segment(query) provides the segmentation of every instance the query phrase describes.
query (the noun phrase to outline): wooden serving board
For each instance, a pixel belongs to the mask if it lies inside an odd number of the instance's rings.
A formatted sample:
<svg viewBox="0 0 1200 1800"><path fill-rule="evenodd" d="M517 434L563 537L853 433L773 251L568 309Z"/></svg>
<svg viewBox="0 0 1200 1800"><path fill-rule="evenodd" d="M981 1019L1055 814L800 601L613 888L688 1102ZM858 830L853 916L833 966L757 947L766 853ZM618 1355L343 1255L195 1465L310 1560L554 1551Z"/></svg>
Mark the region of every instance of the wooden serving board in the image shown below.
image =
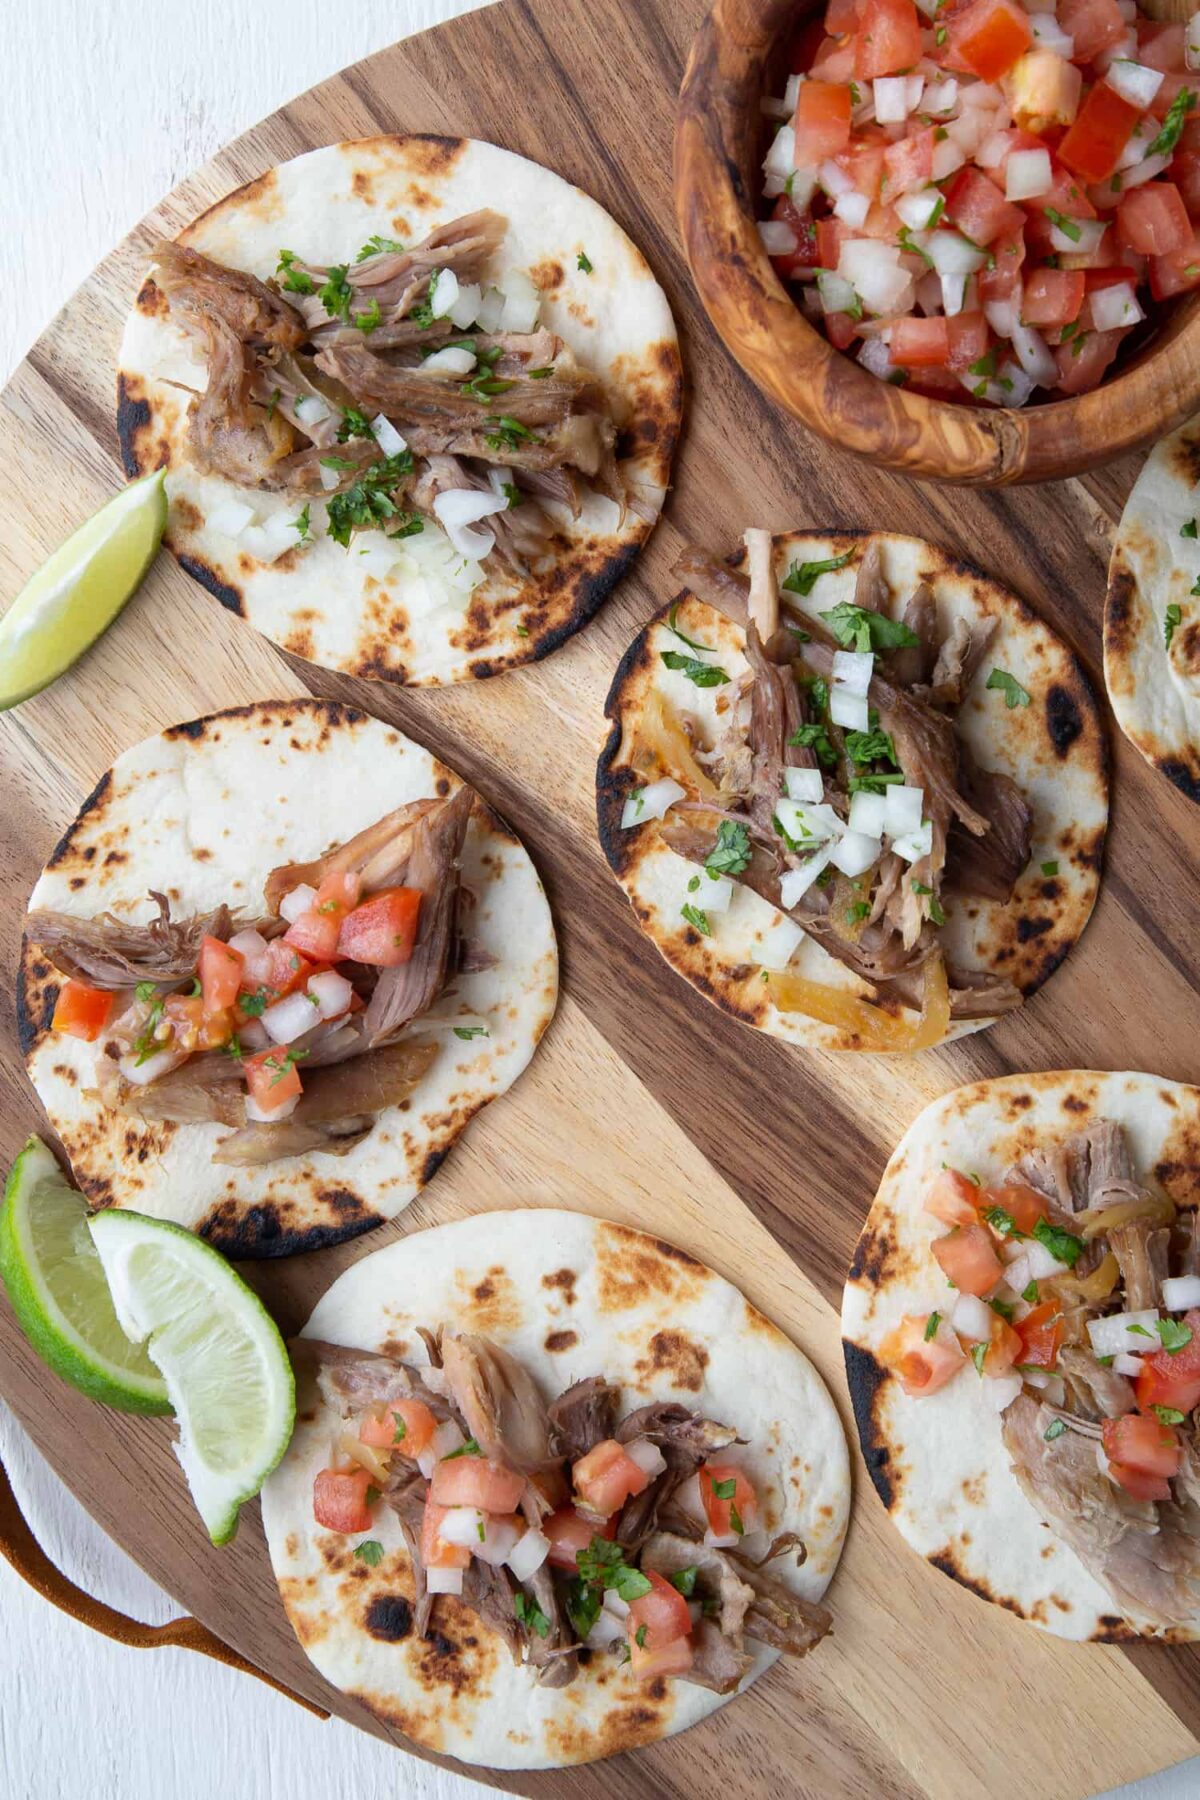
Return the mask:
<svg viewBox="0 0 1200 1800"><path fill-rule="evenodd" d="M545 877L562 939L565 984L558 1017L526 1078L484 1114L404 1220L342 1249L248 1271L288 1331L341 1269L405 1231L491 1208L563 1203L647 1227L696 1253L732 1279L806 1348L832 1386L853 1442L838 1340L839 1287L889 1149L927 1100L966 1080L1030 1068L1129 1067L1196 1079L1194 897L1200 877L1200 816L1114 734L1116 790L1107 874L1097 914L1078 951L1027 1009L985 1035L908 1060L795 1053L728 1020L673 976L638 930L595 841L592 782L609 677L635 630L670 591L667 571L685 535L728 548L747 525L885 528L922 534L976 561L1037 605L1099 678L1101 610L1109 539L1136 465L1039 490L937 491L846 460L769 407L726 355L695 304L675 234L671 193L673 102L703 0L507 0L349 68L263 122L182 187L100 267L34 347L0 400L0 591L7 596L119 482L112 389L119 332L151 239L275 162L336 139L393 130L468 133L497 141L562 171L606 204L646 252L676 307L689 377L689 420L674 493L643 563L592 625L547 662L505 678L413 694L334 677L284 656L219 607L164 556L118 625L69 677L0 721L0 968L13 970L28 889L64 825L114 755L149 732L224 705L308 690L362 704L421 739L474 783L519 829ZM1044 1637L932 1572L892 1530L859 1462L853 1527L831 1595L837 1634L810 1660L775 1670L735 1705L673 1742L591 1768L499 1779L497 1785L536 1796L982 1796L1003 1791L1068 1800L1168 1765L1200 1749L1200 1651L1071 1647ZM208 1546L168 1448L171 1424L107 1414L44 1373L5 1309L0 1314L0 1387L61 1477L147 1571L232 1645L300 1692L382 1733L324 1685L294 1642L276 1595L254 1507L231 1549ZM8 983L0 1047L0 1157L45 1125L18 1056Z"/></svg>

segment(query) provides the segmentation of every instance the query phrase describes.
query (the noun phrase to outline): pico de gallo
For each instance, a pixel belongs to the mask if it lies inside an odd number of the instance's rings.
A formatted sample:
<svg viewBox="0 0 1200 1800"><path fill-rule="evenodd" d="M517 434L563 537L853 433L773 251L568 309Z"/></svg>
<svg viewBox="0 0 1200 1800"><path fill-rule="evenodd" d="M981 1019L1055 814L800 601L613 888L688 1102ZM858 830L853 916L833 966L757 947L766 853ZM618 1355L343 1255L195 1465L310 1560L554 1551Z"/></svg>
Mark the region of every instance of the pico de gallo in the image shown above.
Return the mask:
<svg viewBox="0 0 1200 1800"><path fill-rule="evenodd" d="M223 904L207 914L173 921L166 896L155 894L159 916L142 925L106 913L93 920L49 911L31 912L26 931L62 976L51 1019L52 1031L96 1045L96 1086L108 1108L149 1119L227 1124L235 1129L213 1151L216 1162L261 1163L314 1150L343 1155L368 1133L378 1112L406 1098L437 1056L437 1038L411 1034L459 966L458 899L462 848L474 794L465 786L449 799L411 802L311 864L283 866L266 878L264 917L241 921ZM488 1035L487 1023L455 1021L462 1036Z"/></svg>
<svg viewBox="0 0 1200 1800"><path fill-rule="evenodd" d="M1154 1505L1165 1505L1155 1528L1198 1537L1193 1497L1200 1489L1197 1409L1200 1405L1200 1214L1180 1208L1157 1183L1137 1176L1124 1127L1104 1119L1051 1151L1030 1153L994 1187L959 1169L943 1168L924 1194L923 1211L943 1229L930 1243L931 1255L944 1280L929 1311L904 1316L884 1340L879 1355L910 1397L930 1397L957 1379L980 1380L983 1397L1002 1415L1002 1436L1018 1481L1044 1515L1060 1524L1072 1545L1103 1580L1104 1554L1129 1518L1141 1518L1143 1532L1155 1523ZM1146 1610L1163 1610L1158 1590L1143 1597ZM1079 1522L1081 1490L1087 1492L1087 1530Z"/></svg>
<svg viewBox="0 0 1200 1800"><path fill-rule="evenodd" d="M936 397L1005 408L1085 392L1101 383L1130 334L1144 337L1154 306L1200 285L1200 12L1186 25L1145 18L1129 0L881 0L830 0L824 14L796 36L786 94L763 109L781 121L764 163L766 216L760 228L766 249L806 315L833 343L878 377Z"/></svg>
<svg viewBox="0 0 1200 1800"><path fill-rule="evenodd" d="M431 1360L420 1368L389 1357L301 1338L292 1347L298 1370L311 1378L336 1421L330 1460L313 1475L312 1522L322 1530L361 1539L351 1554L373 1568L390 1555L380 1537L395 1533L412 1574L416 1636L428 1633L439 1596L468 1606L506 1642L515 1663L529 1665L542 1685L567 1686L591 1653L613 1655L640 1682L667 1675L731 1693L751 1666L747 1637L798 1655L814 1647L832 1626L827 1610L799 1596L766 1565L789 1552L803 1559L803 1544L790 1532L771 1541L762 1526L763 1503L735 1430L672 1402L646 1404L622 1417L622 1389L601 1376L579 1380L547 1405L528 1371L502 1347L482 1337L421 1331Z"/></svg>

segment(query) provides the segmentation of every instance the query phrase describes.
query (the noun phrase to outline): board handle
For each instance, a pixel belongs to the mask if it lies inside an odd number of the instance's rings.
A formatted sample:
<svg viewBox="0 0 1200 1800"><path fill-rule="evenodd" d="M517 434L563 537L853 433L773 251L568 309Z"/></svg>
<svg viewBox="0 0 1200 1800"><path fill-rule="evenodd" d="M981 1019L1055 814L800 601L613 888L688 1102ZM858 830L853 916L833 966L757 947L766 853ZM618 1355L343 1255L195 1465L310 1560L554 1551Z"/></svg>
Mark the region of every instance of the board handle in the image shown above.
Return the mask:
<svg viewBox="0 0 1200 1800"><path fill-rule="evenodd" d="M0 1458L0 1554L33 1589L60 1610L110 1639L129 1647L143 1649L170 1646L191 1649L255 1677L322 1720L329 1718L328 1711L307 1700L251 1663L194 1617L185 1617L160 1625L148 1625L126 1616L85 1592L60 1571L39 1544L20 1510L3 1462Z"/></svg>

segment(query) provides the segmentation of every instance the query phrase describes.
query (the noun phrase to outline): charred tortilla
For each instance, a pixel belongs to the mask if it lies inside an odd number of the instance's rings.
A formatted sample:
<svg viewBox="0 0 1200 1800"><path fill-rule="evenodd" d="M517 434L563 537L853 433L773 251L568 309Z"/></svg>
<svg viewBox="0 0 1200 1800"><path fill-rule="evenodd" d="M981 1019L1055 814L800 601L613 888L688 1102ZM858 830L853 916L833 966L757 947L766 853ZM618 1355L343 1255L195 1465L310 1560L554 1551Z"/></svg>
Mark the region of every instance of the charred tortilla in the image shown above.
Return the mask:
<svg viewBox="0 0 1200 1800"><path fill-rule="evenodd" d="M1194 419L1157 444L1142 467L1123 512L1111 558L1104 626L1104 668L1109 697L1119 726L1141 754L1191 800L1200 802L1200 599L1194 593L1200 579L1200 539L1196 538L1200 499L1200 419Z"/></svg>
<svg viewBox="0 0 1200 1800"><path fill-rule="evenodd" d="M680 422L681 372L675 329L664 294L637 248L597 202L529 160L474 139L392 136L331 145L282 164L218 202L180 234L178 246L257 279L220 310L238 329L212 323L212 304L177 248L144 280L120 352L118 427L128 475L167 465L170 511L166 542L185 569L227 607L293 654L365 678L424 685L484 676L545 656L589 620L633 560L661 510ZM422 499L424 529L404 537L431 464L418 454L415 474L345 547L327 533L332 501L323 477L347 489L395 440L374 442L367 427L382 413L418 448L413 420L375 390L394 381L398 364L429 388L477 383L465 409L479 418L470 473L439 470L433 486L474 487L521 480L504 463L506 443L516 464L548 436L506 416L523 363L487 362L520 320L520 299L483 344L445 317L420 325L433 301L418 281L405 297L403 278L360 290L320 370L304 347L306 379L340 398L310 451L295 416L289 379L270 374L281 358L295 377L296 319L325 319L321 292L336 309L356 282L462 217L480 221L481 247L463 269L463 287L517 283L539 308L533 343L550 340L525 386L531 405L553 392L560 360L597 378L600 407L616 431L607 480L583 478L579 510L524 493L501 519L505 532L539 519L536 552L521 551L518 567L489 554L477 586ZM224 473L239 435L207 422L208 463L198 454L189 419L217 389L211 370L240 357L243 342L250 352L247 389L230 377L259 460L244 479ZM423 352L443 350L469 339L483 357L467 375L420 370ZM273 458L285 448L301 455L307 486L279 491ZM343 376L354 391L363 421L339 430ZM389 324L399 293L407 310L398 328ZM363 310L372 293L384 293L384 308ZM411 329L413 340L394 344L388 334ZM453 259L426 257L420 271Z"/></svg>
<svg viewBox="0 0 1200 1800"><path fill-rule="evenodd" d="M931 1563L982 1597L1058 1636L1074 1639L1187 1641L1200 1637L1200 1583L1177 1622L1166 1626L1100 1580L1065 1538L1076 1530L1087 1555L1102 1550L1111 1517L1117 1558L1110 1566L1114 1578L1132 1579L1141 1598L1166 1594L1155 1564L1174 1561L1151 1507L1122 1527L1092 1438L1080 1438L1047 1410L1048 1390L1027 1388L1001 1411L969 1361L939 1390L920 1397L905 1392L889 1361L888 1339L904 1318L953 1309L956 1299L930 1249L947 1228L923 1208L933 1183L944 1169L961 1171L993 1190L1018 1163L1026 1180L1039 1158L1049 1192L1056 1163L1069 1171L1079 1199L1093 1202L1102 1133L1117 1127L1132 1185L1169 1196L1185 1221L1200 1198L1200 1089L1138 1073L1069 1071L1001 1078L963 1087L928 1106L909 1129L889 1162L856 1251L844 1293L842 1324L847 1373L865 1459L880 1496L904 1538ZM1061 1522L1019 1484L1006 1440L1044 1468ZM1109 1368L1126 1391L1116 1404L1131 1409L1134 1390ZM1133 1340L1157 1352L1160 1342L1153 1336ZM1200 1570L1200 1544L1192 1543L1192 1567ZM1179 1592L1171 1583L1170 1606L1179 1607Z"/></svg>
<svg viewBox="0 0 1200 1800"><path fill-rule="evenodd" d="M78 1184L95 1206L121 1206L186 1225L236 1257L276 1256L337 1243L399 1213L430 1178L477 1110L510 1086L527 1064L554 1011L557 992L557 946L546 898L528 855L506 826L475 795L461 851L462 889L471 895L469 928L479 967L459 971L408 1036L436 1047L409 1098L378 1112L367 1134L343 1154L299 1154L261 1166L233 1167L212 1160L230 1133L225 1124L150 1121L105 1107L96 1086L97 1045L50 1029L62 977L37 945L25 938L18 981L18 1018L29 1074L71 1161ZM409 801L455 795L464 784L423 748L383 722L335 703L308 699L262 702L171 728L124 753L101 780L58 845L32 895L31 906L90 920L106 913L141 924L156 916L150 889L162 892L180 922L223 906L252 919L264 909L264 882L275 867L317 857ZM336 1077L356 1066L348 1061L325 1073Z"/></svg>
<svg viewBox="0 0 1200 1800"><path fill-rule="evenodd" d="M1038 990L1078 940L1096 900L1108 810L1107 750L1093 692L1074 654L1012 592L922 540L894 535L789 533L774 537L771 564L780 589L782 627L815 636L827 630L819 615L854 602L860 573L870 556L888 602L896 611L923 583L943 642L960 629L987 646L968 676L954 728L977 768L998 776L1027 816L1028 857L1013 864L1014 886L1009 900L946 888L937 898L945 916L936 939L947 966L977 984L982 997L971 1016L952 1015L945 1036L952 1039L993 1022L986 1000L990 983L1013 1004ZM906 1049L918 1028L920 998L891 998L881 984L877 997L853 966L836 958L813 936L801 936L781 908L737 879L727 911L706 910L703 843L692 849L679 822L697 817L694 792L663 819L622 826L632 796L666 770L655 750L665 719L706 755L733 726L753 739L753 669L747 657L746 600L718 570L714 605L686 589L654 618L626 652L607 699L611 730L596 771L599 832L606 854L642 925L667 960L707 997L734 1016L797 1045L829 1049ZM826 1021L777 1003L779 973L817 987L822 1007L832 993L841 1019ZM785 577L808 569L808 593L787 592ZM723 680L692 667L697 653ZM800 938L789 962L786 942ZM917 880L910 864L901 879Z"/></svg>
<svg viewBox="0 0 1200 1800"><path fill-rule="evenodd" d="M361 1261L324 1294L302 1336L389 1355L423 1369L429 1359L419 1328L481 1335L518 1359L547 1402L583 1377L602 1376L623 1387L622 1415L651 1401L669 1401L734 1428L747 1442L738 1452L761 1497L766 1532L796 1531L808 1547L805 1561L782 1556L770 1565L780 1581L810 1601L819 1600L833 1575L846 1529L850 1492L846 1444L834 1404L808 1359L723 1279L678 1249L625 1227L560 1209L487 1213L417 1233ZM356 1558L346 1538L313 1524L314 1477L329 1461L331 1438L346 1427L332 1405L302 1392L296 1432L285 1458L262 1492L263 1516L271 1559L290 1621L307 1653L328 1680L428 1750L492 1768L561 1767L627 1751L683 1730L732 1698L680 1680L658 1678L639 1685L613 1655L592 1651L567 1687L539 1684L529 1663L514 1663L503 1638L456 1596L439 1596L425 1637L414 1629L414 1583L400 1523L385 1500L375 1506L367 1538L382 1546L378 1561ZM750 1644L755 1659L743 1686L776 1659L774 1651Z"/></svg>

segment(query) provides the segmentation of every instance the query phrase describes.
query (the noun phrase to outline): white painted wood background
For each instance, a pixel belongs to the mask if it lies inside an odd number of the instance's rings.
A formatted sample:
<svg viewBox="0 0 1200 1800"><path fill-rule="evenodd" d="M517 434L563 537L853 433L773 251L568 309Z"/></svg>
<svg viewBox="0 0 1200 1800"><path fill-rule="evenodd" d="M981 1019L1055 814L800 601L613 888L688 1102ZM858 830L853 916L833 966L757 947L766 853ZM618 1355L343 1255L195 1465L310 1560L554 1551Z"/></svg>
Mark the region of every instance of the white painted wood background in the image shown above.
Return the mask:
<svg viewBox="0 0 1200 1800"><path fill-rule="evenodd" d="M189 7L162 0L0 0L0 384L51 316L109 248L168 190L241 130L337 69L399 38L472 8L478 0L210 0ZM0 1794L15 1800L209 1800L383 1800L477 1800L490 1790L408 1758L334 1720L323 1725L271 1691L189 1652L124 1650L53 1611L0 1562ZM153 1623L168 1619L176 1608L62 1490L0 1400L0 1449L23 1509L50 1555L78 1582L112 1605ZM1200 1761L1124 1792L1123 1800L1193 1800L1200 1790ZM456 129L450 95L444 128Z"/></svg>

